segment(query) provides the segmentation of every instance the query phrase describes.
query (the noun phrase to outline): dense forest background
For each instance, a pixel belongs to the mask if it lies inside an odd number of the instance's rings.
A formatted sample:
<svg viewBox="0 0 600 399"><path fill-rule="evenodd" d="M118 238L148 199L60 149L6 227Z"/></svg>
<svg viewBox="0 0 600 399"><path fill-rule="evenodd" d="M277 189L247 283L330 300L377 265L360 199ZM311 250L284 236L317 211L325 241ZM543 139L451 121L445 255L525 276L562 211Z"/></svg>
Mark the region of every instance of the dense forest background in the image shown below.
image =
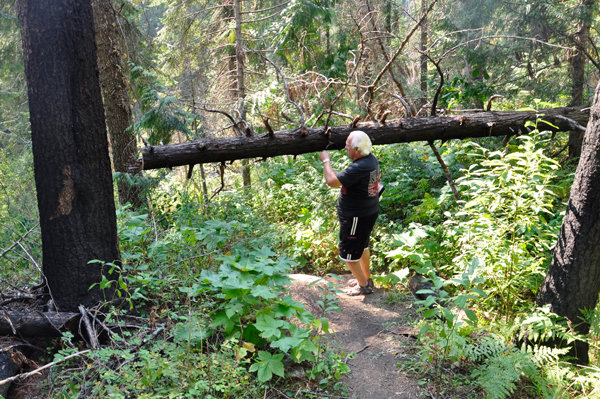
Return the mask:
<svg viewBox="0 0 600 399"><path fill-rule="evenodd" d="M285 294L288 272L319 275L347 272L337 256L336 191L326 187L317 153L142 171L136 162L142 147L297 128L348 125L360 114L365 121L498 111L591 105L600 76L597 3L592 1L406 0L293 0L287 1L93 0L99 71L110 145L121 261L97 259L107 267L98 287L111 289L115 305L101 313L111 341L82 354L86 342L66 331L37 360L58 363L40 385L54 397L262 397L284 391L280 397L319 397L316 393L345 396L339 377L349 371L342 356L319 338L329 331L326 312L316 318ZM410 371L434 397L600 397L600 308L583 310L590 334L583 336L568 322L535 302L551 262L581 151L583 132L546 132L529 122L526 135L431 143L420 142L374 146L386 188L371 245L372 267L377 288L388 290L387 301L412 301L420 316L411 321L420 333ZM5 0L0 5L0 287L5 302L23 297L36 307L35 287L41 282L42 244L35 185L26 78L17 3ZM584 340L589 346L589 364L576 366L561 343ZM289 359L308 365L305 385L284 377ZM412 296L407 279L416 274L429 278L429 287ZM342 151L332 151L332 166L339 171L351 162ZM158 328L165 339L151 340L139 332ZM335 296L324 291L323 308L335 310ZM139 330L110 330L133 322L128 317L136 318Z"/></svg>

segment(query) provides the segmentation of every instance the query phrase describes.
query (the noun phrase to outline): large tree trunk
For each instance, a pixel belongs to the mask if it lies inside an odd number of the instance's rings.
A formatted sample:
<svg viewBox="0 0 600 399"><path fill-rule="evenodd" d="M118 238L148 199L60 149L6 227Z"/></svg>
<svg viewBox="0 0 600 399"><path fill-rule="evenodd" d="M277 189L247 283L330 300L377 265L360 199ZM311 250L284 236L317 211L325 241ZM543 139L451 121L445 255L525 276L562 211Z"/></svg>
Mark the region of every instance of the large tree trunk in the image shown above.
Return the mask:
<svg viewBox="0 0 600 399"><path fill-rule="evenodd" d="M98 264L87 264L92 260L97 259L108 262L120 261L111 171L103 109L99 83L94 36L94 28L90 0L23 0L18 3L28 91L35 178L42 236L43 270L53 299L61 311L78 311L78 305L93 306L106 299L97 284L91 291L90 286L101 281L102 269Z"/></svg>
<svg viewBox="0 0 600 399"><path fill-rule="evenodd" d="M584 0L583 5L583 13L579 26L579 30L575 36L575 39L580 47L575 54L572 61L572 99L569 104L571 106L578 106L583 105L583 98L585 86L585 67L587 62L587 58L584 52L588 48L588 44L590 32L592 14L592 10L595 0ZM569 159L580 158L584 132L577 130L572 130L569 134Z"/></svg>
<svg viewBox="0 0 600 399"><path fill-rule="evenodd" d="M586 335L589 330L589 325L582 321L582 309L595 309L600 291L600 84L596 89L595 98L590 115L590 121L585 136L581 155L566 212L548 273L538 295L537 302L539 306L550 305L551 311L568 319L577 332ZM588 364L588 344L577 341L571 353L578 358L579 363Z"/></svg>
<svg viewBox="0 0 600 399"><path fill-rule="evenodd" d="M382 123L359 123L356 127L346 126L331 127L328 135L323 128L307 128L304 136L300 128L277 132L272 135L267 133L248 137L233 137L208 139L168 146L147 146L142 151L142 157L137 160L137 167L144 170L203 163L231 161L244 158L269 157L284 155L296 155L330 149L344 149L345 141L350 132L357 129L364 131L370 136L374 145L419 141L428 141L511 135L518 134L523 128L525 121L535 121L538 113L526 111L506 111L504 112L483 112L464 115L392 120ZM572 124L560 116L568 118L582 125L587 123L589 112L581 112L579 108L571 107L542 110L538 112L544 114L543 119L557 126L562 131L572 130ZM539 129L555 130L553 127L540 123Z"/></svg>
<svg viewBox="0 0 600 399"><path fill-rule="evenodd" d="M109 131L113 165L115 171L124 174L130 173L129 168L137 153L136 140L131 130L126 130L132 123L132 115L129 95L127 89L127 79L124 73L121 46L122 39L119 30L117 16L110 0L92 0L96 33L96 39L100 80L106 116L106 121ZM140 185L133 185L124 177L119 179L118 188L119 201L122 206L130 202L134 208L140 207L143 203L140 197L141 189Z"/></svg>

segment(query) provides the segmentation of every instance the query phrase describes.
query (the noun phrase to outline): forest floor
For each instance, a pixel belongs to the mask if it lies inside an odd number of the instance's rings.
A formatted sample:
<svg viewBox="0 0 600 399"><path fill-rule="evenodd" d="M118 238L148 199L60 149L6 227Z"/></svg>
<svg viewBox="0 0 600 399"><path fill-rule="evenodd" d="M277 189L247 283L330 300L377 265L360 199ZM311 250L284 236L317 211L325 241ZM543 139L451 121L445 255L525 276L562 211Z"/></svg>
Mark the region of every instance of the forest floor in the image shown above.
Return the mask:
<svg viewBox="0 0 600 399"><path fill-rule="evenodd" d="M416 372L422 365L416 339L418 331L411 326L420 317L416 310L412 295L376 289L373 294L365 296L349 296L342 293L337 295L341 312L329 312L326 316L334 333L328 335L331 346L340 350L346 354L355 353L346 361L352 371L341 379L348 389L347 398L366 399L387 399L434 398L435 386L425 375ZM294 280L291 290L293 299L305 304L307 309L316 316L321 316L322 308L317 304L324 292L315 285L309 285L319 277L307 275L290 275ZM475 396L471 389L460 389L448 392L442 397L449 398ZM342 282L328 277L328 281L340 284L339 288L345 290L352 275L342 275Z"/></svg>

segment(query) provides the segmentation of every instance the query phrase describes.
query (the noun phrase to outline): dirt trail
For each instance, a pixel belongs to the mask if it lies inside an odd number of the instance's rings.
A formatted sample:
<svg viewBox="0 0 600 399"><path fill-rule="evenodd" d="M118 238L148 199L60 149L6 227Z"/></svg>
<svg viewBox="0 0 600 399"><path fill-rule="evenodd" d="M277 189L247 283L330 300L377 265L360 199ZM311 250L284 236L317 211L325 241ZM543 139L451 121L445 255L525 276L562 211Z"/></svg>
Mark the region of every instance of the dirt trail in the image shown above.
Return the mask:
<svg viewBox="0 0 600 399"><path fill-rule="evenodd" d="M349 389L348 396L352 398L373 399L420 398L424 395L429 397L429 393L420 387L417 379L410 377L395 365L408 361L415 360L417 356L415 349L415 331L407 323L417 317L411 300L393 302L385 299L389 296L382 290L377 288L372 295L351 297L343 294L338 295L340 312L335 312L327 315L332 329L336 334L332 337L332 345L336 345L347 354L352 352L357 354L347 362L352 372L342 379ZM321 299L322 291L314 286L308 286L319 277L304 275L292 275L294 282L291 289L293 299L305 304L310 312L318 316L323 311L316 301ZM341 283L342 289L347 288L352 275L343 275Z"/></svg>

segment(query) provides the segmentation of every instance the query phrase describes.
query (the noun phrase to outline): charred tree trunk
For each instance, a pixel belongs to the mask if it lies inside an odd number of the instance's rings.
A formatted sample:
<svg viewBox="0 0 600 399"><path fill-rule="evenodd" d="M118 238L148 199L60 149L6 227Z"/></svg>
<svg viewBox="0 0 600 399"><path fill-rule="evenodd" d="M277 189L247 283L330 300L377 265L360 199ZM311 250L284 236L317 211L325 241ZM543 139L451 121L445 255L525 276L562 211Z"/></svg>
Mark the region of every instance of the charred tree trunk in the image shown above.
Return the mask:
<svg viewBox="0 0 600 399"><path fill-rule="evenodd" d="M519 134L526 121L535 121L537 117L536 112L520 111L505 111L503 112L483 112L464 115L392 120L381 123L376 122L360 123L355 126L343 126L331 127L326 131L322 128L305 128L306 134L302 134L301 128L277 132L273 134L266 133L249 137L233 137L206 139L192 142L165 146L147 146L142 151L142 157L137 162L137 166L146 170L192 164L229 161L246 158L261 158L285 155L296 155L330 149L343 149L348 135L351 131L358 129L366 132L370 137L374 145L419 141L428 141L511 135ZM572 107L543 110L538 112L544 114L543 119L559 127L560 131L568 131L572 125L569 121L557 116L564 116L584 126L587 122L589 112L581 112L579 108ZM540 123L538 128L551 130L555 128Z"/></svg>
<svg viewBox="0 0 600 399"><path fill-rule="evenodd" d="M591 25L592 10L595 0L584 0L583 7L583 13L581 21L579 25L579 30L575 36L577 41L578 49L573 58L572 63L573 82L572 83L572 99L569 106L579 106L583 105L583 99L585 84L585 69L587 58L584 52L587 51ZM572 130L569 134L569 159L579 158L581 154L584 132L579 130Z"/></svg>
<svg viewBox="0 0 600 399"><path fill-rule="evenodd" d="M100 81L106 117L106 122L109 132L113 166L115 171L124 174L130 173L129 168L136 155L137 150L135 137L131 130L126 130L133 122L129 95L127 89L127 79L124 73L121 48L120 44L122 40L118 26L118 20L110 0L92 0L94 15ZM129 179L121 178L118 183L118 192L120 205L131 203L135 209L139 207L144 203L140 197L142 191L140 186L130 184Z"/></svg>
<svg viewBox="0 0 600 399"><path fill-rule="evenodd" d="M584 140L582 152L572 188L568 205L550 267L537 299L538 306L549 305L551 311L568 319L577 332L587 335L589 331L589 324L583 323L581 309L595 309L600 291L600 84L596 89L595 99L590 114L590 120ZM569 355L577 357L579 363L588 364L588 343L576 341Z"/></svg>
<svg viewBox="0 0 600 399"><path fill-rule="evenodd" d="M120 261L110 161L98 74L91 0L23 0L18 2L29 102L35 177L42 235L43 269L53 299L61 311L78 311L78 305L93 306L105 300L104 294L97 285L90 291L90 286L101 281L102 269L98 264L87 264L92 260L97 259L108 262Z"/></svg>

